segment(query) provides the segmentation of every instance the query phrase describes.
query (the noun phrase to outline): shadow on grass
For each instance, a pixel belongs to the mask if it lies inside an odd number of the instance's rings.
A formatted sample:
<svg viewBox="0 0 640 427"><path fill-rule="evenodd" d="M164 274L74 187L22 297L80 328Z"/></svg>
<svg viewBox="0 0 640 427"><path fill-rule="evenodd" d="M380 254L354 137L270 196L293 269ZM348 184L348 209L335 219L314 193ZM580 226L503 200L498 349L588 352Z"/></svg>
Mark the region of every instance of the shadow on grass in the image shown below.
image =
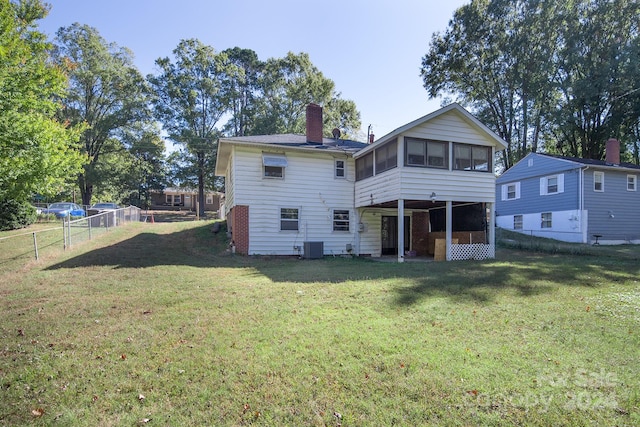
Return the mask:
<svg viewBox="0 0 640 427"><path fill-rule="evenodd" d="M455 300L479 303L489 303L500 293L508 292L524 298L554 292L559 286L593 287L612 282L633 281L640 275L640 266L632 260L606 257L553 255L500 250L496 260L417 263L381 263L366 259L326 258L322 260L302 260L292 257L250 257L232 254L227 251L227 240L224 232L214 234L210 222L206 225L191 227L181 231L162 233L167 229L157 225L145 227L136 235L113 245L86 252L48 267L49 270L95 266L106 266L114 268L149 268L161 266L180 266L202 268L224 268L243 269L242 275L248 279L268 277L273 283L327 283L340 284L352 281L390 281L395 294L394 301L398 306L410 306L430 297L445 296Z"/></svg>

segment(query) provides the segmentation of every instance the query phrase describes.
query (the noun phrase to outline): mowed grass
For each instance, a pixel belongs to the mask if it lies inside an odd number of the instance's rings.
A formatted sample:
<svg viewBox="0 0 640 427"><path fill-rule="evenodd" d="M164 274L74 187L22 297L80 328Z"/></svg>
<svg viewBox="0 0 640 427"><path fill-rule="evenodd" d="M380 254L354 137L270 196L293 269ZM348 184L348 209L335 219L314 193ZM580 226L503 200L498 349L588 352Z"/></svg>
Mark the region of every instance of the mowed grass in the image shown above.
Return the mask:
<svg viewBox="0 0 640 427"><path fill-rule="evenodd" d="M442 263L381 263L365 259L307 260L237 256L226 252L224 235L211 233L211 222L131 224L79 245L57 257L29 263L19 271L0 271L0 425L172 425L408 426L423 425L640 425L640 310L640 247L623 247L624 257L607 247L601 254L576 255L548 254L500 249L496 260Z"/></svg>

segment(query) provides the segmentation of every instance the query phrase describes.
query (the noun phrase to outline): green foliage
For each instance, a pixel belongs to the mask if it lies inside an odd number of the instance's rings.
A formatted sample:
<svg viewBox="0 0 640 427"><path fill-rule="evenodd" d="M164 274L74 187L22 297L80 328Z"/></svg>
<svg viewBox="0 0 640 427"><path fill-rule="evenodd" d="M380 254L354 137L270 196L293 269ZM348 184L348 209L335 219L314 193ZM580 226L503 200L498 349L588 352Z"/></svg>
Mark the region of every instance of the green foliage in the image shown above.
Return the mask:
<svg viewBox="0 0 640 427"><path fill-rule="evenodd" d="M110 146L110 139L120 137L119 133L132 125L149 119L149 112L147 106L147 86L145 80L134 66L132 53L127 49L105 41L95 28L76 23L68 27L59 29L56 36L57 45L54 53L55 61L59 67L66 70L69 76L69 84L65 99L63 100L64 108L60 115L62 119L74 124L85 123L86 128L80 139L81 150L84 160L83 171L79 174L78 181L83 204L90 205L94 188L110 178L100 173L106 169L100 165L106 147Z"/></svg>
<svg viewBox="0 0 640 427"><path fill-rule="evenodd" d="M22 202L10 199L12 200L4 200L0 201L0 231L12 230L26 227L36 222L37 217L36 210L33 206L26 202Z"/></svg>
<svg viewBox="0 0 640 427"><path fill-rule="evenodd" d="M56 194L80 169L81 159L77 151L76 142L82 127L69 127L67 123L56 120L54 116L60 107L55 99L63 94L66 80L62 70L51 64L48 58L49 45L43 34L32 29L35 20L46 16L47 8L38 0L15 2L0 0L0 198L23 200L35 193L46 195Z"/></svg>
<svg viewBox="0 0 640 427"><path fill-rule="evenodd" d="M567 155L598 159L603 158L605 141L610 137L618 137L627 145L639 139L640 93L636 91L640 75L640 3L630 0L618 0L603 2L580 0L570 2L530 0L485 0L473 1L457 10L445 33L433 35L429 50L422 60L422 75L425 87L431 96L452 95L475 110L477 115L509 144L502 160L506 169L530 151L546 150Z"/></svg>
<svg viewBox="0 0 640 427"><path fill-rule="evenodd" d="M340 99L340 93L336 92L334 82L326 77L312 63L307 53L296 54L289 52L285 58L271 58L265 62L259 77L259 86L262 96L258 99L255 126L251 134L305 133L305 120L306 106L311 103L323 106L324 134L330 135L333 128L339 128L346 134L354 134L361 128L360 115L353 101Z"/></svg>
<svg viewBox="0 0 640 427"><path fill-rule="evenodd" d="M231 103L226 92L230 89L222 84L228 66L225 55L216 53L212 47L205 45L198 40L190 39L181 41L173 52L173 61L169 58L157 59L156 64L161 71L158 76L148 75L148 80L154 90L155 95L152 100L156 116L172 140L184 147L187 158L193 159L194 175L198 188L198 200L202 216L204 213L204 191L207 174L211 174L215 167L215 160L217 149L218 126L224 114L228 112Z"/></svg>

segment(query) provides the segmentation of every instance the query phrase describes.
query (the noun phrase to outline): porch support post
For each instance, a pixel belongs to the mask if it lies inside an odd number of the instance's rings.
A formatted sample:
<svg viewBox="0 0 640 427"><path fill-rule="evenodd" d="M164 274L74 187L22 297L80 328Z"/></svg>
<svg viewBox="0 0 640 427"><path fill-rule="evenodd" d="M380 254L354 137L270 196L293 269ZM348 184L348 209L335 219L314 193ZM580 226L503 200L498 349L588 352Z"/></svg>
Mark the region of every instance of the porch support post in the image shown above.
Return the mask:
<svg viewBox="0 0 640 427"><path fill-rule="evenodd" d="M404 206L404 199L398 199L398 222L397 220L398 228L397 232L398 240L398 262L404 262Z"/></svg>
<svg viewBox="0 0 640 427"><path fill-rule="evenodd" d="M449 261L451 260L451 254L452 232L452 201L446 201L446 260Z"/></svg>
<svg viewBox="0 0 640 427"><path fill-rule="evenodd" d="M490 245L494 248L495 248L495 203L488 203L487 205L489 209L489 222L491 222L487 225L489 230L488 236L489 244Z"/></svg>

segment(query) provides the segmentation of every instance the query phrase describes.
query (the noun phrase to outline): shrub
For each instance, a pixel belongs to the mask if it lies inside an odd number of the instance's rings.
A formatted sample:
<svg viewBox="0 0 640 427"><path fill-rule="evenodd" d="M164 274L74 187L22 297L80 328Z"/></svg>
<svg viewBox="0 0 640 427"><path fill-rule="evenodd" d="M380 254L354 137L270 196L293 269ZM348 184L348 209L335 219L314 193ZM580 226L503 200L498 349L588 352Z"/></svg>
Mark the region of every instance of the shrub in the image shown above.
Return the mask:
<svg viewBox="0 0 640 427"><path fill-rule="evenodd" d="M0 203L0 231L18 229L26 227L36 222L37 218L36 209L30 204L24 201L10 200L2 200Z"/></svg>

